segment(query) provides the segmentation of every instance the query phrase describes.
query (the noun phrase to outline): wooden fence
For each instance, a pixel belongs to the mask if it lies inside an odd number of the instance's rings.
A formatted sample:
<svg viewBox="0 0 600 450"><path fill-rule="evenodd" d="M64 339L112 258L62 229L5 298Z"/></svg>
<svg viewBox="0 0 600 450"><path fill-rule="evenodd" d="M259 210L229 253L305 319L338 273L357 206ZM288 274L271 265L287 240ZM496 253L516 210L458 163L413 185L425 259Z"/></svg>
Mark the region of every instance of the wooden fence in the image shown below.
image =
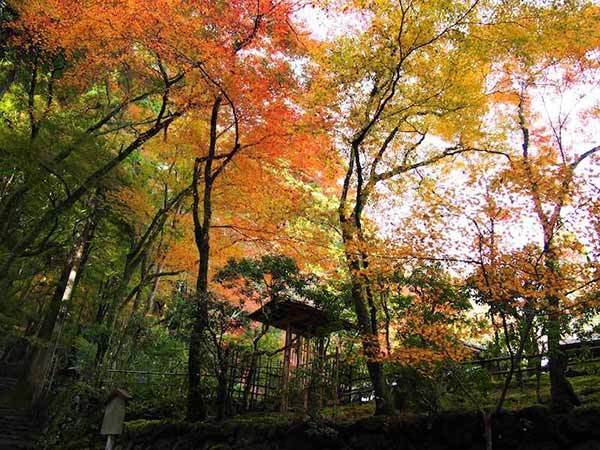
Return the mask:
<svg viewBox="0 0 600 450"><path fill-rule="evenodd" d="M592 364L600 361L600 345L583 345L578 347L562 349L567 356L569 367L574 367ZM501 357L483 358L479 358L463 362L464 365L481 367L487 370L493 376L502 376L508 374L510 370L511 360L511 356L499 356ZM520 358L519 364L514 368L514 372L523 374L548 371L548 366L543 362L548 356L548 352L543 353L524 355Z"/></svg>
<svg viewBox="0 0 600 450"><path fill-rule="evenodd" d="M232 415L253 411L302 411L371 400L374 395L364 360L344 357L337 353L315 358L305 363L291 367L286 378L282 355L272 356L264 354L253 355L245 352L232 352L221 367L222 373L205 369L201 374L206 391L205 399L214 406L217 401L216 394L220 380L225 383L227 414ZM109 388L118 387L127 389L136 396L183 400L187 392L187 373L182 371L164 372L120 369L110 370L104 384ZM493 376L504 376L509 372L511 357L481 358L464 362L465 365L483 367ZM600 346L566 350L569 360L569 366L578 366L599 361ZM540 373L547 369L541 362L548 354L523 355L520 367L515 367L515 374Z"/></svg>
<svg viewBox="0 0 600 450"><path fill-rule="evenodd" d="M232 415L252 411L275 411L319 409L323 407L370 400L372 396L372 389L364 361L342 358L338 353L321 358L315 358L303 364L291 367L286 378L282 356L273 357L265 354L254 355L242 352L232 352L218 370L205 370L200 374L207 391L205 397L209 404L215 403L220 381L225 383L227 408L228 414ZM165 399L184 397L187 389L187 373L182 371L164 372L122 369L110 369L103 384L108 388L118 387L128 389L133 395L161 397Z"/></svg>

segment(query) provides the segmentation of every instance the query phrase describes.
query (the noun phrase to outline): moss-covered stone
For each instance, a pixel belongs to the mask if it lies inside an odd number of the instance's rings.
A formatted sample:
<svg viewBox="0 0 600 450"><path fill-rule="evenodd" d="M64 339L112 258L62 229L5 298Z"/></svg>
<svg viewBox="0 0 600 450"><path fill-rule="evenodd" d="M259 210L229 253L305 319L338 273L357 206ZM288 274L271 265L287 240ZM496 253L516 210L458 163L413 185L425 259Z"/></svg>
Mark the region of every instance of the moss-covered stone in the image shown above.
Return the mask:
<svg viewBox="0 0 600 450"><path fill-rule="evenodd" d="M482 420L475 413L454 413L434 417L418 416L396 417L374 417L357 421L337 423L325 420L291 420L282 416L242 417L221 423L209 422L193 424L169 421L134 421L127 423L122 448L127 450L200 449L227 450L231 449L250 450L305 450L318 449L355 450L395 449L404 450L476 450L484 448ZM600 411L592 409L580 409L569 415L554 415L546 408L528 409L521 411L504 413L496 417L494 423L494 450L539 450L572 449L583 445L582 449L591 448L589 442L598 442L588 432L600 417ZM573 430L575 420L582 424Z"/></svg>
<svg viewBox="0 0 600 450"><path fill-rule="evenodd" d="M448 412L436 416L415 414L390 417L365 417L353 420L348 418L337 420L277 414L239 416L223 422L210 421L191 423L174 419L147 420L142 418L125 422L124 434L117 439L117 450L234 450L311 450L316 449L343 450L364 450L387 449L412 450L481 450L485 448L482 417L476 412ZM587 406L578 408L569 414L555 414L547 407L536 406L517 411L507 411L495 416L493 422L494 450L559 450L588 449L600 441L600 408ZM98 434L103 412L103 395L89 386L78 384L58 393L52 404L50 422L40 449L103 449L104 439Z"/></svg>

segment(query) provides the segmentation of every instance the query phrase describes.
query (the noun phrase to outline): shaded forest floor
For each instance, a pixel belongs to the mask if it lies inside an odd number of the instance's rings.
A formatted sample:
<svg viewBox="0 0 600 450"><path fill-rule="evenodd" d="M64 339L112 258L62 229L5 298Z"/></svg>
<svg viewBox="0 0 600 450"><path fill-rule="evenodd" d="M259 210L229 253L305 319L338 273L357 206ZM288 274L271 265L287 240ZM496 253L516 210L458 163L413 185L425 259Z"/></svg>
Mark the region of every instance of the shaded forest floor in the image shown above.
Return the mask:
<svg viewBox="0 0 600 450"><path fill-rule="evenodd" d="M319 449L358 450L484 450L483 425L481 415L473 412L446 413L435 415L403 415L395 417L373 416L360 419L330 420L325 419L297 418L279 415L260 416L241 416L220 423L206 422L193 424L176 421L132 421L127 424L125 433L121 438L121 449L134 450L195 450L199 449L224 450L315 450ZM545 406L535 406L515 411L506 411L494 417L492 427L494 450L591 450L600 448L600 407L580 407L568 414L554 414Z"/></svg>
<svg viewBox="0 0 600 450"><path fill-rule="evenodd" d="M538 402L537 385L535 377L524 378L522 383L513 382L508 392L503 409L513 411L534 406L541 406L549 404L550 398L550 386L548 374L544 374L540 377L539 396ZM600 372L595 371L600 367L596 367L588 374L570 377L569 379L580 399L583 407L600 406ZM371 401L363 404L356 404L342 405L335 409L326 407L321 413L324 418L344 421L359 420L373 415L374 405ZM471 411L476 409L474 404L463 394L459 392L447 392L442 397L440 404L441 411L451 412L462 411ZM480 405L485 408L493 408L501 394L503 383L500 379L492 383L485 395L479 394Z"/></svg>
<svg viewBox="0 0 600 450"><path fill-rule="evenodd" d="M346 431L359 435L372 433L371 427L379 433L410 433L416 428L426 435L428 427L435 429L439 440L450 439L467 445L452 429L460 430L470 442L468 447L479 448L480 416L472 405L456 393L445 393L442 402L443 410L439 415L408 413L389 419L373 418L373 403L367 403L325 408L317 418L293 412L285 416L277 413L255 413L238 416L221 423L210 420L204 423L190 424L175 415L170 416L166 407L163 417L153 417L156 411L144 411L143 399L134 400L128 407L122 449L144 448L145 443L152 449L172 448L170 443L177 441L185 448L213 448L199 446L201 440L209 440L224 446L215 448L262 448L259 443L275 435L281 442L271 448L289 449L296 445L286 441L289 427L299 446L308 436L315 439L315 448L319 448L321 438L338 442L342 448L376 448L380 447L360 447L360 440L350 442L340 436ZM546 405L549 398L549 384L547 375L541 376L540 391L543 403L537 403L535 377L524 380L523 387L513 386L509 392L505 406L506 413L499 420L498 430L503 430L504 436L517 434L533 424L540 433L544 430L553 436L548 439L561 441L558 445L539 448L569 448L565 443L583 442L589 437L597 440L600 449L600 436L595 436L591 430L596 429L600 435L600 376L590 372L586 375L569 378L582 401L582 405L571 415L553 415ZM104 442L98 431L102 420L104 400L102 394L82 383L76 383L74 387L62 391L52 403L49 423L39 448L58 449L102 449ZM492 406L500 393L501 385L499 381L492 385L489 394L480 397L485 400L484 406ZM574 424L583 421L587 427L585 432L573 430ZM558 435L554 436L554 428L562 430ZM242 434L248 432L248 440ZM418 445L414 448L430 448Z"/></svg>

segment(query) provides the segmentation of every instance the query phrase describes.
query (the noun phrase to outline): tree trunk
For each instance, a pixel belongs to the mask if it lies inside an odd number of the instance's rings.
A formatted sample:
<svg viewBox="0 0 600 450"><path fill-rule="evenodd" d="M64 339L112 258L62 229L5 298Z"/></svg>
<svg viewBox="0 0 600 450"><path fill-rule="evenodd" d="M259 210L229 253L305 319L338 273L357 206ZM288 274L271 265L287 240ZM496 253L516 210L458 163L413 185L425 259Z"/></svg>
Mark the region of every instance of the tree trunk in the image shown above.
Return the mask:
<svg viewBox="0 0 600 450"><path fill-rule="evenodd" d="M146 302L145 312L152 314L155 309L155 302L156 296L158 292L158 288L160 281L160 277L156 276L153 280L151 290ZM160 263L156 269L156 273L160 273L162 270L162 263Z"/></svg>
<svg viewBox="0 0 600 450"><path fill-rule="evenodd" d="M201 384L201 377L200 372L202 364L201 363L203 357L202 346L204 341L203 336L206 326L205 314L197 311L193 329L190 338L188 360L188 388L187 419L190 421L197 421L205 419L207 413L204 398L203 388ZM204 300L196 299L199 304ZM199 310L201 305L198 305Z"/></svg>
<svg viewBox="0 0 600 450"><path fill-rule="evenodd" d="M91 212L81 233L76 239L75 244L63 268L52 298L36 337L37 342L34 346L26 362L23 378L26 386L24 391L32 403L38 399L44 386L47 371L52 359L54 349L51 344L55 331L59 329L59 336L55 336L57 346L65 319L71 297L84 267L82 263L85 261L96 225L96 213L98 200L95 195L91 202Z"/></svg>
<svg viewBox="0 0 600 450"><path fill-rule="evenodd" d="M219 365L217 377L216 410L216 415L218 420L224 419L229 414L229 378L228 374L229 370L229 364L230 350L228 346L221 356L221 361L219 361Z"/></svg>
<svg viewBox="0 0 600 450"><path fill-rule="evenodd" d="M395 413L391 393L387 384L384 368L381 359L381 352L378 334L376 317L372 317L375 311L368 312L368 291L365 278L361 272L364 264L361 260L361 256L356 251L356 243L358 234L345 218L341 217L343 242L346 250L346 257L350 274L352 298L356 314L364 352L367 359L367 367L374 391L375 397L375 415L390 415Z"/></svg>
<svg viewBox="0 0 600 450"><path fill-rule="evenodd" d="M127 260L122 276L118 280L114 290L109 291L107 300L102 307L102 311L101 320L96 321L99 324L104 323L105 326L98 337L97 342L97 347L95 359L95 368L98 370L97 375L101 375L105 362L106 356L109 352L115 331L115 327L118 316L119 302L125 297L128 285L133 275L133 268Z"/></svg>
<svg viewBox="0 0 600 450"><path fill-rule="evenodd" d="M486 450L493 450L493 413L488 413L484 412L482 414L484 429L484 435L485 445Z"/></svg>
<svg viewBox="0 0 600 450"><path fill-rule="evenodd" d="M256 367L258 356L254 349L250 357L250 361L247 376L245 377L245 381L242 400L242 407L244 411L248 411L250 408L249 400L251 391L253 386L252 384L254 376L256 371Z"/></svg>
<svg viewBox="0 0 600 450"><path fill-rule="evenodd" d="M138 314L140 303L140 298L142 294L142 289L140 288L134 296L134 299L131 311L127 315L123 329L116 345L115 351L112 355L112 359L117 367L121 367L120 362L129 360L128 354L120 358L122 352L127 353L127 348L129 347L130 337L133 333L132 332L136 323L139 329L143 317Z"/></svg>
<svg viewBox="0 0 600 450"><path fill-rule="evenodd" d="M199 246L198 244L200 257L199 262L199 269L196 290L196 316L192 332L190 339L188 361L188 380L189 384L188 407L187 418L192 421L205 420L207 411L204 400L204 396L200 373L202 364L203 354L204 336L208 323L208 272L209 250L209 237L208 233L202 233Z"/></svg>
<svg viewBox="0 0 600 450"><path fill-rule="evenodd" d="M545 288L551 293L546 297L548 306L547 336L548 350L548 362L550 379L551 395L551 404L553 409L557 411L567 411L581 404L571 384L566 377L565 373L568 365L568 359L566 354L560 347L560 343L562 335L561 325L562 319L560 300L558 296L554 294L558 285L559 266L557 257L552 244L551 236L546 236L544 245L545 267L551 273L550 285Z"/></svg>
<svg viewBox="0 0 600 450"><path fill-rule="evenodd" d="M392 350L391 343L391 317L388 302L388 294L383 292L381 294L382 305L384 313L385 321L385 334L386 352L388 356L390 355Z"/></svg>
<svg viewBox="0 0 600 450"><path fill-rule="evenodd" d="M196 316L190 339L188 359L188 394L187 419L191 421L203 420L206 416L206 407L203 397L200 372L202 357L202 349L204 338L204 334L208 325L208 302L209 298L208 283L209 260L210 254L210 230L212 219L212 190L214 179L212 164L216 154L218 116L222 98L219 94L215 99L211 114L210 139L207 158L204 162L204 173L203 180L204 188L202 202L202 220L200 220L200 200L199 189L201 162L199 158L195 161L193 172L193 204L194 236L199 255L199 263L196 287L196 299L197 303Z"/></svg>
<svg viewBox="0 0 600 450"><path fill-rule="evenodd" d="M244 411L250 409L249 399L253 385L252 385L259 357L259 353L258 346L260 341L269 329L268 325L263 325L260 330L254 337L252 341L252 352L250 356L250 362L247 376L245 377L243 394L242 401L242 407Z"/></svg>
<svg viewBox="0 0 600 450"><path fill-rule="evenodd" d="M551 310L549 314L547 328L548 354L548 361L550 380L552 408L557 411L567 411L581 404L579 399L565 375L568 363L568 359L566 354L560 347L561 331L559 305L558 298L553 297L549 299Z"/></svg>

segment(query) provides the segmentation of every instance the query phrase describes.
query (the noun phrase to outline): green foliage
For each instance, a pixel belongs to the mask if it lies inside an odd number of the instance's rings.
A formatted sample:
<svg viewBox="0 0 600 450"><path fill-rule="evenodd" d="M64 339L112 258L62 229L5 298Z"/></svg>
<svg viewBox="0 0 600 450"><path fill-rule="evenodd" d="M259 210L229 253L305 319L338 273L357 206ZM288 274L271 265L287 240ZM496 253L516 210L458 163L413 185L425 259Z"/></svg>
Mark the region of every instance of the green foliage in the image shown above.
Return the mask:
<svg viewBox="0 0 600 450"><path fill-rule="evenodd" d="M315 275L301 272L297 264L293 258L283 255L266 255L259 258L230 259L223 268L216 273L215 280L226 287L236 290L242 303L253 301L262 304L272 301L307 301L331 314L331 316L339 317L344 308L343 295L334 285L321 280Z"/></svg>
<svg viewBox="0 0 600 450"><path fill-rule="evenodd" d="M395 365L389 366L389 373L393 380L393 388L402 403L403 409L413 412L423 412L435 414L454 409L465 410L474 409L477 405L472 402L485 403L492 388L491 378L488 372L482 368L457 365L440 365L425 372L414 367Z"/></svg>

